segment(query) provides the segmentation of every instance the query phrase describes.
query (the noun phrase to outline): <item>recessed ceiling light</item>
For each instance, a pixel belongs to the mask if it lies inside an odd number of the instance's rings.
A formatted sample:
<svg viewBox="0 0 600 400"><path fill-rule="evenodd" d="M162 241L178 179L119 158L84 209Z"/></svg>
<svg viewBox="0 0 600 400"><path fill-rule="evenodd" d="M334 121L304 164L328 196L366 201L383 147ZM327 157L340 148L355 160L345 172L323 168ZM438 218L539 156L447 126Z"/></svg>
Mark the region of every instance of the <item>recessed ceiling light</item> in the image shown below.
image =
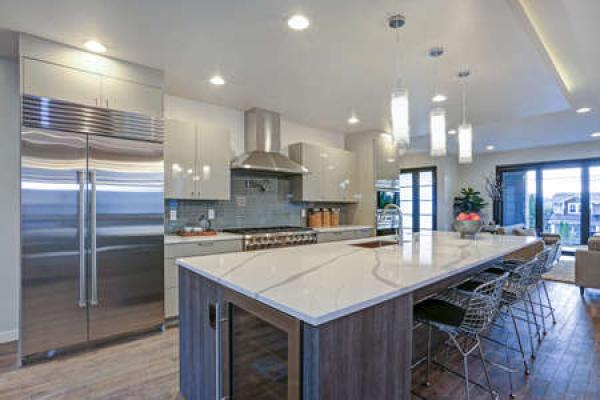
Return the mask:
<svg viewBox="0 0 600 400"><path fill-rule="evenodd" d="M105 53L107 50L106 46L99 42L94 40L89 40L84 43L84 47L88 50L98 53Z"/></svg>
<svg viewBox="0 0 600 400"><path fill-rule="evenodd" d="M347 121L348 123L349 124L354 125L359 123L360 121L360 119L354 114L350 116Z"/></svg>
<svg viewBox="0 0 600 400"><path fill-rule="evenodd" d="M451 135L456 135L457 133L458 132L454 129L452 129L448 131L448 134Z"/></svg>
<svg viewBox="0 0 600 400"><path fill-rule="evenodd" d="M495 148L496 147L492 145L488 145L485 147L487 151L493 151Z"/></svg>
<svg viewBox="0 0 600 400"><path fill-rule="evenodd" d="M219 86L223 85L226 83L224 79L219 75L215 75L210 79L210 83L214 85Z"/></svg>
<svg viewBox="0 0 600 400"><path fill-rule="evenodd" d="M576 109L576 112L580 114L587 113L591 111L591 108L587 107L583 107Z"/></svg>
<svg viewBox="0 0 600 400"><path fill-rule="evenodd" d="M298 14L291 16L287 21L288 25L291 29L299 31L304 30L309 27L310 23L310 21L304 16L300 14Z"/></svg>
<svg viewBox="0 0 600 400"><path fill-rule="evenodd" d="M436 103L438 103L443 102L447 100L447 96L443 94L436 94L432 97L432 101Z"/></svg>
<svg viewBox="0 0 600 400"><path fill-rule="evenodd" d="M591 137L600 137L600 130L599 132L595 132L591 134Z"/></svg>

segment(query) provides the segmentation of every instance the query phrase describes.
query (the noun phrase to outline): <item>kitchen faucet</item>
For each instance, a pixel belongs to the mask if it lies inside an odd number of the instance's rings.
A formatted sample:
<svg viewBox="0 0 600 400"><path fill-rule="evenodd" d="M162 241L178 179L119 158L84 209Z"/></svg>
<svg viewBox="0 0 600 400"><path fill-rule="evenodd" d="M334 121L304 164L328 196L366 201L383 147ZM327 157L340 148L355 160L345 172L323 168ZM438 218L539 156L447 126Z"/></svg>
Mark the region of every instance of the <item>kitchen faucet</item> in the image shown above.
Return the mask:
<svg viewBox="0 0 600 400"><path fill-rule="evenodd" d="M398 215L398 225L396 228L396 239L397 243L401 245L403 242L403 214L401 208L397 205L393 203L389 203L384 206L384 212L391 208L395 209Z"/></svg>

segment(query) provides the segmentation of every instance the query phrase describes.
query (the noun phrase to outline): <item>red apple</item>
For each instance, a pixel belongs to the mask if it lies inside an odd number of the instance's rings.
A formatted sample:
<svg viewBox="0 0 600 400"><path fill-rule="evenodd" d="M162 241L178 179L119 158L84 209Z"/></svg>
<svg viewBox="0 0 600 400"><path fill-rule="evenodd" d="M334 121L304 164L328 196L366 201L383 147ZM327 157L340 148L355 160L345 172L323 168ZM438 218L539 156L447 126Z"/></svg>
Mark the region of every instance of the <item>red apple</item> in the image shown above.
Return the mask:
<svg viewBox="0 0 600 400"><path fill-rule="evenodd" d="M479 215L475 213L471 213L470 216L470 220L473 221L481 221L481 219L480 215Z"/></svg>
<svg viewBox="0 0 600 400"><path fill-rule="evenodd" d="M469 214L462 212L457 216L456 220L459 221L464 221L469 220Z"/></svg>

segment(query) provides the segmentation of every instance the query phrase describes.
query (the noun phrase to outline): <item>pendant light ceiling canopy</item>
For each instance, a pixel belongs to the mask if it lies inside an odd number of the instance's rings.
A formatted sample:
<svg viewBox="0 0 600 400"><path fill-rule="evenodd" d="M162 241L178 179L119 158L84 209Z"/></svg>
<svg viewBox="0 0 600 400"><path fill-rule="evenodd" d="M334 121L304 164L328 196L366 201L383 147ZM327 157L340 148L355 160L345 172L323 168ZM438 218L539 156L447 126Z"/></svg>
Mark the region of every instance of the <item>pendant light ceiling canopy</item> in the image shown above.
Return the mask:
<svg viewBox="0 0 600 400"><path fill-rule="evenodd" d="M458 130L458 135L459 155L458 160L460 164L471 163L473 158L473 134L472 125L466 122L466 80L470 75L470 70L464 69L458 73L458 78L461 79L462 85L462 122Z"/></svg>
<svg viewBox="0 0 600 400"><path fill-rule="evenodd" d="M390 108L392 124L392 134L397 146L401 149L406 149L410 144L409 102L408 90L401 85L399 69L399 30L405 25L405 17L399 14L391 16L388 20L388 27L396 31L396 42L397 46L396 55L396 68L397 80L394 88L391 94Z"/></svg>

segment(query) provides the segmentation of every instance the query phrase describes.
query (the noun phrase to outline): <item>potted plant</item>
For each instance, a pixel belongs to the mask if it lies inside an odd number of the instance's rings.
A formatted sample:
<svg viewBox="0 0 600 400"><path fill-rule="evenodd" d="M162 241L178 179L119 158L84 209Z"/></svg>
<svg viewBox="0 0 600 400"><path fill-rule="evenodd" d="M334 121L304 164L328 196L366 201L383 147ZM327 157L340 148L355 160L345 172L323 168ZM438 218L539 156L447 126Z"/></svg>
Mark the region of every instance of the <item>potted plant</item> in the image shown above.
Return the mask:
<svg viewBox="0 0 600 400"><path fill-rule="evenodd" d="M480 231L482 224L480 213L480 211L488 205L480 195L481 193L469 187L461 189L460 194L454 198L454 207L456 218L453 225L455 230L460 233L462 239L466 236L473 236Z"/></svg>

